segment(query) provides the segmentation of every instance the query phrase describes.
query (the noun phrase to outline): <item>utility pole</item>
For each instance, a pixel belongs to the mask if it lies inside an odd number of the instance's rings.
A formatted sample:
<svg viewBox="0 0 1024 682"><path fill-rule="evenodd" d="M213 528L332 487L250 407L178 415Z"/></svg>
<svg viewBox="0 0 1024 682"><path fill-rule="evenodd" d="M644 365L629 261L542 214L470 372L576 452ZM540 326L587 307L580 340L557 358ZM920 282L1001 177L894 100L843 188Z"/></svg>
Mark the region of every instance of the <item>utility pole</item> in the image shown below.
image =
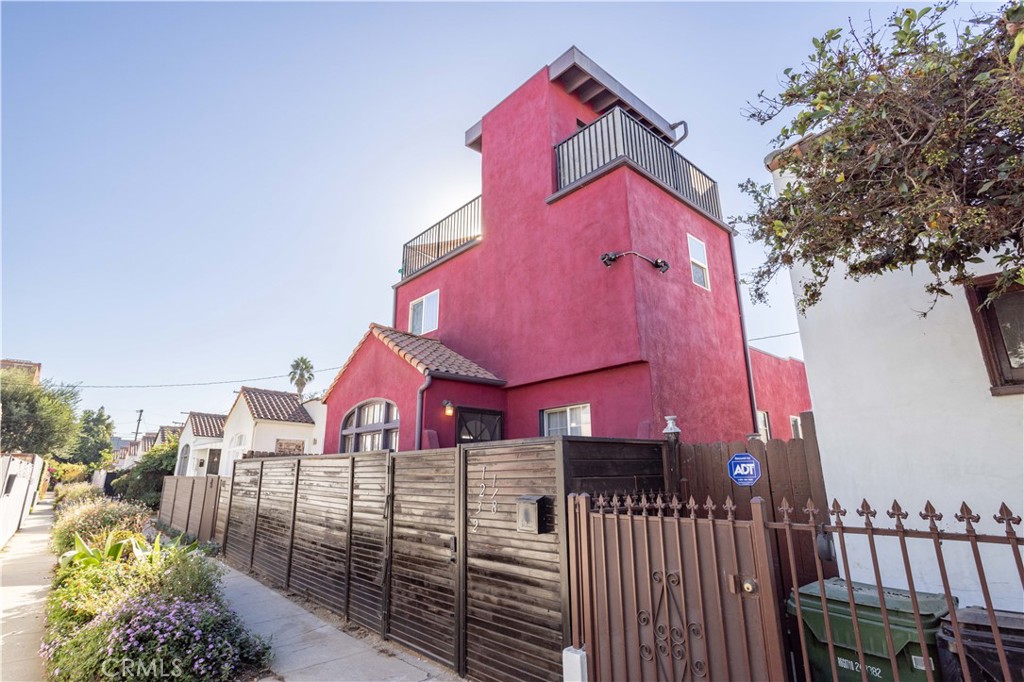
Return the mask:
<svg viewBox="0 0 1024 682"><path fill-rule="evenodd" d="M138 440L139 433L143 411L144 410L140 409L136 411L138 412L138 416L135 434L134 440Z"/></svg>

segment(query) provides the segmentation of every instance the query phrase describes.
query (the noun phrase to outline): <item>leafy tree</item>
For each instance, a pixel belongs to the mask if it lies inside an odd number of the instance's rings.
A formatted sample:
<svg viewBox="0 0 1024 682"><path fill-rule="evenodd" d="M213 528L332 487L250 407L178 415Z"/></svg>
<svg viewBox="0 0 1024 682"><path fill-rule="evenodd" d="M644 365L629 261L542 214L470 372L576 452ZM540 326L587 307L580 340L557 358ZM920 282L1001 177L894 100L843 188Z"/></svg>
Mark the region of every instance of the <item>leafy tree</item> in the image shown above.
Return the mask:
<svg viewBox="0 0 1024 682"><path fill-rule="evenodd" d="M47 381L35 385L27 373L14 369L0 370L0 402L2 406L2 416L0 420L0 436L3 451L16 451L51 456L62 456L67 454L75 444L78 428L75 412L79 397L75 387L59 386Z"/></svg>
<svg viewBox="0 0 1024 682"><path fill-rule="evenodd" d="M178 435L173 435L165 442L152 448L140 457L138 462L110 484L117 493L130 500L135 500L155 509L159 507L164 477L174 474L177 462L178 450Z"/></svg>
<svg viewBox="0 0 1024 682"><path fill-rule="evenodd" d="M883 30L869 24L864 31L833 29L813 41L814 51L800 68L786 69L782 92L770 97L762 93L747 115L762 123L792 116L775 141L780 150L772 162L790 183L775 197L770 186L748 181L741 186L755 201L757 210L736 220L751 227L751 237L767 246L768 260L753 274L752 297L764 301L767 285L780 268L802 263L810 273L797 290L801 311L817 302L827 280L841 262L847 276L855 279L922 264L933 275L925 288L934 298L948 294L947 285L970 282L969 266L991 256L1001 271L991 299L1016 282L1024 283L1024 49L1024 4L1016 4L956 26L949 36L942 18L950 5L894 12Z"/></svg>
<svg viewBox="0 0 1024 682"><path fill-rule="evenodd" d="M295 359L291 365L291 370L288 375L291 383L295 385L300 401L301 401L304 388L308 384L314 379L313 365L306 357L302 356Z"/></svg>
<svg viewBox="0 0 1024 682"><path fill-rule="evenodd" d="M99 465L103 462L106 454L112 451L112 437L115 426L114 422L101 406L98 410L84 410L79 421L79 434L78 441L74 449L66 459L70 461L94 466Z"/></svg>

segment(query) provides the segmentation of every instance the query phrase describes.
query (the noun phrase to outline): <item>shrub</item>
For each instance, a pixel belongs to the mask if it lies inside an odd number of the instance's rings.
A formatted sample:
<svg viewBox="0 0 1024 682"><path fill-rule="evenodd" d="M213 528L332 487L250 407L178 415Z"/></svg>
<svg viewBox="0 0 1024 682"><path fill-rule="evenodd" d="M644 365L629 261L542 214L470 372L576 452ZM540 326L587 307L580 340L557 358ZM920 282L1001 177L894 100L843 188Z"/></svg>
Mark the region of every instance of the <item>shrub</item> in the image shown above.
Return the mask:
<svg viewBox="0 0 1024 682"><path fill-rule="evenodd" d="M115 492L127 499L138 501L154 509L159 508L164 477L174 474L178 453L178 437L174 436L165 443L154 447L143 455L137 463L116 479L111 484Z"/></svg>
<svg viewBox="0 0 1024 682"><path fill-rule="evenodd" d="M82 464L54 461L50 461L49 465L55 480L60 483L73 483L85 481L89 478L89 469L86 465Z"/></svg>
<svg viewBox="0 0 1024 682"><path fill-rule="evenodd" d="M88 623L105 611L111 610L130 598L156 590L160 582L160 573L156 568L124 562L105 562L101 564L84 566L73 564L57 570L48 603L48 616L51 635L66 636Z"/></svg>
<svg viewBox="0 0 1024 682"><path fill-rule="evenodd" d="M85 482L78 482L76 483L65 483L57 486L55 493L55 509L59 512L61 508L73 503L83 500L91 499L103 496L103 491Z"/></svg>
<svg viewBox="0 0 1024 682"><path fill-rule="evenodd" d="M128 535L142 532L150 517L152 511L143 505L100 497L82 501L62 509L58 519L53 525L52 544L55 553L62 554L74 548L75 544L74 536L77 531L87 543L93 544L105 542L107 533L114 531L125 531Z"/></svg>
<svg viewBox="0 0 1024 682"><path fill-rule="evenodd" d="M248 634L238 617L218 601L197 601L151 594L125 600L120 606L97 618L68 637L54 639L43 645L42 652L52 679L70 682L101 679L120 680L140 679L140 665L159 674L187 679L228 680L237 676L239 667L264 668L270 660L270 648L266 641Z"/></svg>

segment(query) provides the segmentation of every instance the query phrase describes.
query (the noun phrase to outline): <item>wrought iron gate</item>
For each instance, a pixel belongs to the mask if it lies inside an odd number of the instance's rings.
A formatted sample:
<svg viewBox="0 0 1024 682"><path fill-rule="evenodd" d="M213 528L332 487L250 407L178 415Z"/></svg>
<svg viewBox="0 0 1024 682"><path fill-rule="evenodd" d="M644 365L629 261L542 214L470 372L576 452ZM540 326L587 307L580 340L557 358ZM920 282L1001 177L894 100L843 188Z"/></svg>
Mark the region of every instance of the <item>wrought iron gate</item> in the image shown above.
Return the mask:
<svg viewBox="0 0 1024 682"><path fill-rule="evenodd" d="M753 502L753 521L736 520L730 499L723 504L726 519L713 519L716 505L709 499L701 506L692 499L684 506L678 498L646 495L591 499L588 495L570 495L570 576L572 587L572 645L586 649L590 680L648 680L669 681L727 679L785 680L786 676L773 571L768 562L768 535L761 501Z"/></svg>

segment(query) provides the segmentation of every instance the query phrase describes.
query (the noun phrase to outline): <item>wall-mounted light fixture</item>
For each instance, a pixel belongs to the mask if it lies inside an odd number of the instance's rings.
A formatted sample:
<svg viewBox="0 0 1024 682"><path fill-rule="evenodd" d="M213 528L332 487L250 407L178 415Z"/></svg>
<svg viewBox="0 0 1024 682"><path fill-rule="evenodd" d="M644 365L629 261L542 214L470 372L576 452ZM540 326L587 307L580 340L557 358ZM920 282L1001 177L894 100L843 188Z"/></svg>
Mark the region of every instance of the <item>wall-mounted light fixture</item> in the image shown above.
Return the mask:
<svg viewBox="0 0 1024 682"><path fill-rule="evenodd" d="M443 400L442 404L444 411L445 416L449 417L454 416L455 408L452 402L448 400Z"/></svg>
<svg viewBox="0 0 1024 682"><path fill-rule="evenodd" d="M606 267L610 267L614 262L623 256L628 255L634 255L649 263L658 270L663 273L667 271L670 266L665 260L660 258L656 259L652 259L634 251L628 251L626 252L609 252L603 253L600 257L601 261Z"/></svg>

